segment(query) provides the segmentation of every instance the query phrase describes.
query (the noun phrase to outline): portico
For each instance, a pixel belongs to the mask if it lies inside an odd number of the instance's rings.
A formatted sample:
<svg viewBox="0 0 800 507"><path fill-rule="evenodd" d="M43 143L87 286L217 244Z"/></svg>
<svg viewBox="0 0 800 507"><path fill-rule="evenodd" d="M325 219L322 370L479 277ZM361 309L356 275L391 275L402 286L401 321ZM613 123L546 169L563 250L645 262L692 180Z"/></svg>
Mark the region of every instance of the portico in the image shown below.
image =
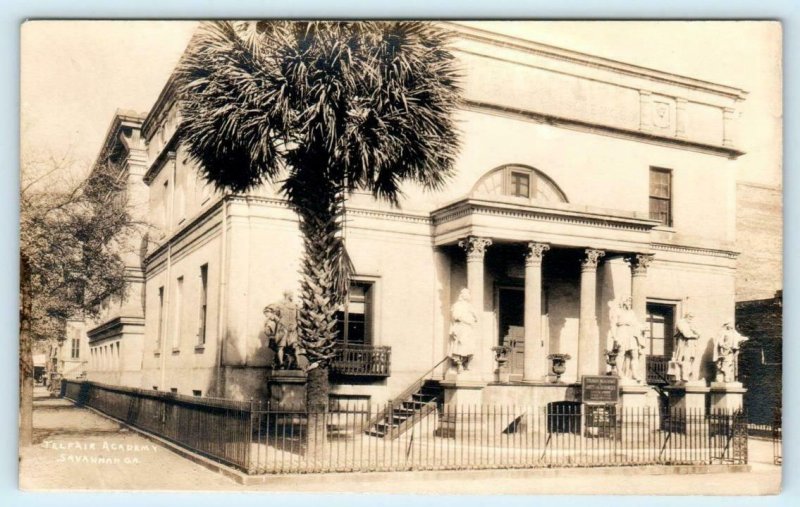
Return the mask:
<svg viewBox="0 0 800 507"><path fill-rule="evenodd" d="M578 382L582 375L597 375L605 372L604 350L611 346L605 342L608 326L606 317L608 302L631 295L636 313L643 321L646 304L646 272L651 260L649 232L658 223L633 213L587 209L561 203L542 206L507 198L487 200L467 198L433 212L436 245L449 256L451 263L450 290L452 294L464 287L469 287L477 316L477 352L467 377L472 381L496 382L493 346L511 345L515 371L511 371L510 382L546 386L553 383L547 354L562 353L571 355L562 380L567 383Z"/></svg>

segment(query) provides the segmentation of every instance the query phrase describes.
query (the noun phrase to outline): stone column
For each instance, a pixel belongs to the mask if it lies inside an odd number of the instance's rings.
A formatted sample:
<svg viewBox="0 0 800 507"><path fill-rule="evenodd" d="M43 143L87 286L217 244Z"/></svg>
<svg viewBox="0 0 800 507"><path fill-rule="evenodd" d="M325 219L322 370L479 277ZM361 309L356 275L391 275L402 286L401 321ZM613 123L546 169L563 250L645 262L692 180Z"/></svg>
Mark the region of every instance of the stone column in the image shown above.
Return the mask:
<svg viewBox="0 0 800 507"><path fill-rule="evenodd" d="M469 368L468 373L465 377L478 380L490 377L492 369L491 360L491 345L484 328L484 263L485 249L492 244L492 239L469 236L457 244L466 251L467 277L467 287L470 292L472 305L478 319L474 331L476 335L476 353Z"/></svg>
<svg viewBox="0 0 800 507"><path fill-rule="evenodd" d="M646 283L647 269L651 263L654 256L651 254L634 254L625 259L630 266L632 275L631 282L631 290L632 308L639 322L643 324L646 320Z"/></svg>
<svg viewBox="0 0 800 507"><path fill-rule="evenodd" d="M597 268L599 259L605 255L604 251L593 249L585 249L585 256L581 266L580 296L579 333L577 372L579 381L582 375L597 375L599 371L599 333L596 314Z"/></svg>
<svg viewBox="0 0 800 507"><path fill-rule="evenodd" d="M544 252L550 249L549 244L530 242L525 257L525 277L524 318L525 342L523 360L523 381L542 381L547 373L546 345L543 340L542 333L542 261Z"/></svg>

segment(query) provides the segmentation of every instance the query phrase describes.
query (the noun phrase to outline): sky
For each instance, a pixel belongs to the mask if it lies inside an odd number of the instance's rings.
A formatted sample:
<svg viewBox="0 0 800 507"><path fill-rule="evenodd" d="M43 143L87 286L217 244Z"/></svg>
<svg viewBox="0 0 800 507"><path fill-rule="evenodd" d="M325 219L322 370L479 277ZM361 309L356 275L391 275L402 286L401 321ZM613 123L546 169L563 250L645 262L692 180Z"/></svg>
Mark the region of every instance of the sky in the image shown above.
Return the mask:
<svg viewBox="0 0 800 507"><path fill-rule="evenodd" d="M115 110L121 109L145 112L151 108L196 27L196 23L183 21L33 21L23 25L21 40L21 157L67 155L87 167L97 155ZM479 22L479 27L544 43L638 65L741 88L750 93L741 107L740 146L746 153L736 164L740 180L772 185L781 184L781 64L781 32L776 22Z"/></svg>

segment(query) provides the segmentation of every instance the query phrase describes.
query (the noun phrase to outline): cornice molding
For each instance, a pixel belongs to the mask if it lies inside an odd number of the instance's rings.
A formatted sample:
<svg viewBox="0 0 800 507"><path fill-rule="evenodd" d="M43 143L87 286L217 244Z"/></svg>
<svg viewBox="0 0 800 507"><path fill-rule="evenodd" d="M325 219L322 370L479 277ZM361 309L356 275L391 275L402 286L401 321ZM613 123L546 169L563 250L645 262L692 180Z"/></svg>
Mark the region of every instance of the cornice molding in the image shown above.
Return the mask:
<svg viewBox="0 0 800 507"><path fill-rule="evenodd" d="M731 250L717 249L687 245L682 245L663 243L651 243L651 248L654 250L664 251L678 253L686 253L700 255L705 255L732 259L736 259L740 252Z"/></svg>
<svg viewBox="0 0 800 507"><path fill-rule="evenodd" d="M440 225L469 215L478 214L514 218L529 219L623 230L628 230L641 232L650 230L659 224L656 221L628 216L546 208L536 206L489 201L467 198L432 212L433 221L434 225Z"/></svg>
<svg viewBox="0 0 800 507"><path fill-rule="evenodd" d="M90 343L93 343L117 336L127 331L130 331L130 327L143 328L145 323L144 317L124 316L119 316L104 323L88 331L87 334Z"/></svg>
<svg viewBox="0 0 800 507"><path fill-rule="evenodd" d="M642 78L661 83L680 86L686 88L726 97L735 100L744 100L749 93L737 87L707 81L615 60L545 44L513 36L462 24L456 21L449 21L441 23L463 39L515 50L612 72Z"/></svg>
<svg viewBox="0 0 800 507"><path fill-rule="evenodd" d="M176 95L177 76L174 70L168 79L161 91L155 103L148 114L143 120L142 125L142 134L145 140L149 142L164 117L168 112L171 106L175 103Z"/></svg>

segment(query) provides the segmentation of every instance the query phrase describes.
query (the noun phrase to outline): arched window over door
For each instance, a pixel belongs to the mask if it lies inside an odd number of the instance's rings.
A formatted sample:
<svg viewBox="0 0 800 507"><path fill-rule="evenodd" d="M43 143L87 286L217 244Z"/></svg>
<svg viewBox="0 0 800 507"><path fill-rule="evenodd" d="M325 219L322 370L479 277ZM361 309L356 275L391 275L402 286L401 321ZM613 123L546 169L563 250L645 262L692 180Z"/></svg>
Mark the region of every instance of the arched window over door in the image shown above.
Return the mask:
<svg viewBox="0 0 800 507"><path fill-rule="evenodd" d="M537 169L523 165L509 164L492 170L483 176L473 187L470 196L481 197L506 196L524 199L539 203L568 203L567 197L553 180Z"/></svg>

